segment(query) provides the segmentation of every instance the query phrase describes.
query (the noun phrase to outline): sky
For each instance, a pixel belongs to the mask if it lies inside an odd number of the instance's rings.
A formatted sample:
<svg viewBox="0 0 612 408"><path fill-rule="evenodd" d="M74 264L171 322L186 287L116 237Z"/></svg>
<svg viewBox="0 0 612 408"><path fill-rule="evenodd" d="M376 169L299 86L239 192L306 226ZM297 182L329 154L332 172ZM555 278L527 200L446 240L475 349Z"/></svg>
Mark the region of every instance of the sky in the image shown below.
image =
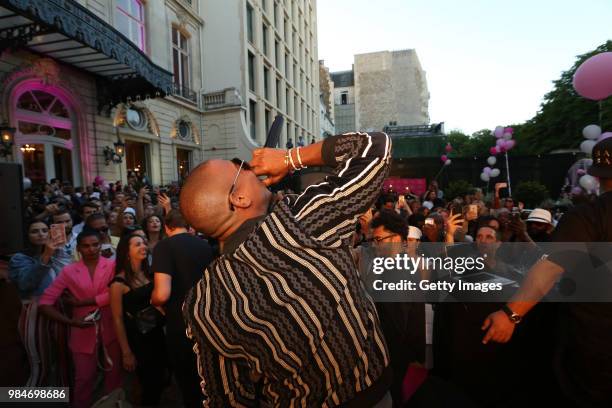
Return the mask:
<svg viewBox="0 0 612 408"><path fill-rule="evenodd" d="M576 56L590 51L612 38L612 0L329 0L317 0L318 56L332 72L351 69L355 54L388 50L415 49L426 74L430 94L429 109L431 123L445 122L445 131L460 130L470 134L481 129L524 122L536 115L545 94L554 88L552 82L573 65Z"/></svg>

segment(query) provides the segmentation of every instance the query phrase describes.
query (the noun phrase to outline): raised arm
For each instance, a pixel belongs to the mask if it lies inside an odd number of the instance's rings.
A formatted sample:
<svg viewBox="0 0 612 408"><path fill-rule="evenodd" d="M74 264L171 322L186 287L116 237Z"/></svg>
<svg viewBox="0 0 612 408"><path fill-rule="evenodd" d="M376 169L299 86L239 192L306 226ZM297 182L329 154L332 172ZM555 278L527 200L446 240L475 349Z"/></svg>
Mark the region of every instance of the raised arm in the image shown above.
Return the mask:
<svg viewBox="0 0 612 408"><path fill-rule="evenodd" d="M380 193L383 182L388 173L391 156L391 140L385 133L350 133L330 137L321 142L301 148L295 148L288 151L277 149L258 149L254 151L251 165L257 175L268 175L267 185L281 180L293 166L319 166L324 165L334 169L334 175L328 177L320 183L309 187L291 203L292 211L304 229L314 238L322 240L341 238L347 238L351 235L357 218L371 207Z"/></svg>

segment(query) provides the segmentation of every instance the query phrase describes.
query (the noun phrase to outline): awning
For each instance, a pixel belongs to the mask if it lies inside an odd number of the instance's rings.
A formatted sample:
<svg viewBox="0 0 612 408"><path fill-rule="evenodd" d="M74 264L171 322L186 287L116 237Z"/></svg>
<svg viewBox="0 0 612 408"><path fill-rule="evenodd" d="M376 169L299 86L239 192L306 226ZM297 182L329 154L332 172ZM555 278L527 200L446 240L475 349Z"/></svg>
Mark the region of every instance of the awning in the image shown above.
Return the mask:
<svg viewBox="0 0 612 408"><path fill-rule="evenodd" d="M15 48L26 47L35 52L49 57L96 75L98 79L98 96L99 108L105 105L113 105L119 102L163 96L172 92L172 73L156 65L131 41L97 16L73 0L0 0L0 52L7 48Z"/></svg>

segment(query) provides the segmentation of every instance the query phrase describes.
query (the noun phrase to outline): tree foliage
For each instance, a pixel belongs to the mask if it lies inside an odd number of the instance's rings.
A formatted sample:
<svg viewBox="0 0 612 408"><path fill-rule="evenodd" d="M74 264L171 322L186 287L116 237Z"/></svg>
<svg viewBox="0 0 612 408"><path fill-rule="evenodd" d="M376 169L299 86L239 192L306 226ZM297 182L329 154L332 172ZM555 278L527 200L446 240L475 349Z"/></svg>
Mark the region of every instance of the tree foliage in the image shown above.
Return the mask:
<svg viewBox="0 0 612 408"><path fill-rule="evenodd" d="M454 157L468 157L479 156L481 157L489 154L489 148L495 144L495 139L491 131L487 129L483 129L469 136L459 131L451 131L447 136L449 141L453 147L453 153Z"/></svg>
<svg viewBox="0 0 612 408"><path fill-rule="evenodd" d="M453 200L454 198L466 196L464 195L469 194L474 190L474 186L469 183L468 181L464 180L457 180L455 181L451 181L448 186L444 189L445 195L446 200Z"/></svg>
<svg viewBox="0 0 612 408"><path fill-rule="evenodd" d="M536 181L524 181L520 182L513 192L513 197L520 201L524 202L527 208L533 208L537 207L545 200L549 198L549 193L546 187L542 184Z"/></svg>
<svg viewBox="0 0 612 408"><path fill-rule="evenodd" d="M568 70L563 72L560 79L554 81L554 89L545 95L539 111L535 116L524 124L514 125L517 148L512 152L522 154L534 154L547 153L555 149L572 148L577 148L582 141L582 129L589 124L600 124L604 130L612 130L612 97L601 102L601 110L602 122L599 121L600 109L600 103L583 98L575 92L572 82L574 74L580 65L591 56L603 52L612 51L612 41L608 41L591 52L578 56L573 66Z"/></svg>

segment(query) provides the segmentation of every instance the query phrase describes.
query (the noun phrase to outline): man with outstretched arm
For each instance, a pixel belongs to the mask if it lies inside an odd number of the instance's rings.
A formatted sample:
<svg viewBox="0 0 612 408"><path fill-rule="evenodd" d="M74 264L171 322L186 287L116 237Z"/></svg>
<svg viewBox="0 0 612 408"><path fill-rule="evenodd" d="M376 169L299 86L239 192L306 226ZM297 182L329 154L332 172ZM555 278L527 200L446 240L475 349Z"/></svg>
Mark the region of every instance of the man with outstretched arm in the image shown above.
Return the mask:
<svg viewBox="0 0 612 408"><path fill-rule="evenodd" d="M391 140L385 133L352 133L331 137L319 143L287 150L262 148L254 150L252 162L212 160L199 165L187 179L180 196L180 209L192 227L220 241L222 254L206 268L203 277L189 293L183 306L189 336L194 340L206 406L215 407L238 406L304 406L391 407L389 388L391 381L388 352L373 303L363 290L349 247L358 217L373 206L388 172L391 158ZM293 169L325 165L335 168L335 174L308 188L300 195L274 203L267 187L279 181ZM267 176L263 183L258 176Z"/></svg>
<svg viewBox="0 0 612 408"><path fill-rule="evenodd" d="M573 403L577 406L600 407L612 407L612 320L612 303L563 303L559 309L559 322L560 332L557 336L555 369L558 383L568 404ZM482 343L492 341L502 343L510 341L516 325L553 287L562 275L569 272L588 273L588 261L578 253L564 252L554 253L533 265L516 295L501 310L488 315L481 329L487 330ZM587 173L600 178L602 194L593 202L575 207L562 217L552 237L552 242L575 242L579 243L598 242L612 242L612 137L597 143L593 149L593 164ZM610 284L609 276L604 273L601 284ZM599 274L584 279L601 279ZM602 290L612 291L612 287ZM612 256L612 250L607 255Z"/></svg>

